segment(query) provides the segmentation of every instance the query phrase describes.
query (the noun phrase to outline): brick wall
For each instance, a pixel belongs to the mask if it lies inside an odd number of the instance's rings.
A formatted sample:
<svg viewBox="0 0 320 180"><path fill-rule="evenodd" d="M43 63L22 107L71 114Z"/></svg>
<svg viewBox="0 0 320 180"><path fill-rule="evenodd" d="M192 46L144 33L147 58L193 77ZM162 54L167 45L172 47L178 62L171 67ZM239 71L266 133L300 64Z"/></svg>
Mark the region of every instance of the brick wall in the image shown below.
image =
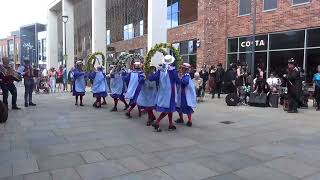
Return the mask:
<svg viewBox="0 0 320 180"><path fill-rule="evenodd" d="M147 47L147 35L143 35L145 36L138 37L128 40L124 41L120 41L113 43L112 43L108 46L112 47L115 47L115 51L118 52L122 52L131 50L144 48L145 50Z"/></svg>
<svg viewBox="0 0 320 180"><path fill-rule="evenodd" d="M170 43L174 43L189 40L193 39L197 39L197 36L198 24L196 20L195 22L193 22L176 27L168 30L168 42Z"/></svg>

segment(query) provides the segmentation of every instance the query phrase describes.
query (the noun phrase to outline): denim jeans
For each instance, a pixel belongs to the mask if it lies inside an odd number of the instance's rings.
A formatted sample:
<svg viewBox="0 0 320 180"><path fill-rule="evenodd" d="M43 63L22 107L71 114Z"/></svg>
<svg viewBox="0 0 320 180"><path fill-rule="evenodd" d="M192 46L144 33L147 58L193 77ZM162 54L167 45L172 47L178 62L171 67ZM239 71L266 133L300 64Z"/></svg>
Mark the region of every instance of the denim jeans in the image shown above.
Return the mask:
<svg viewBox="0 0 320 180"><path fill-rule="evenodd" d="M12 97L12 107L16 107L17 105L16 106L17 98L17 90L14 84L12 83L8 84L2 83L0 83L1 88L3 92L3 103L7 105L8 105L8 100L9 92L11 93Z"/></svg>
<svg viewBox="0 0 320 180"><path fill-rule="evenodd" d="M25 104L29 104L32 103L32 95L34 87L34 82L33 78L29 78L31 79L24 79L25 93L24 97L25 99Z"/></svg>

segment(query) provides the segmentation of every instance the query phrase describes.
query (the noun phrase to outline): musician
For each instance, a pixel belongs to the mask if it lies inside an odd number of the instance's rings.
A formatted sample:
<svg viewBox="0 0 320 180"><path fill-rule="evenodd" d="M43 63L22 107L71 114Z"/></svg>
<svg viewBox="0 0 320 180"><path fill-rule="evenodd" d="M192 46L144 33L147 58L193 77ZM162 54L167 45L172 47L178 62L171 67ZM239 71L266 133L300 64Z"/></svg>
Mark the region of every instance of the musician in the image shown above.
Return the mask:
<svg viewBox="0 0 320 180"><path fill-rule="evenodd" d="M7 107L8 109L8 98L9 92L11 93L12 97L12 109L15 110L20 110L16 103L17 103L17 90L15 85L14 84L15 79L14 78L10 73L10 71L14 71L14 70L9 64L9 60L6 58L2 58L3 66L3 67L6 71L0 79L0 84L3 94L3 102Z"/></svg>
<svg viewBox="0 0 320 180"><path fill-rule="evenodd" d="M196 102L196 93L195 86L190 76L189 71L191 69L191 65L187 63L185 63L180 67L182 76L181 74L180 84L181 88L179 93L177 94L178 98L177 104L177 112L179 113L179 117L181 117L175 122L178 123L184 123L183 114L186 114L188 117L188 121L186 125L189 127L192 127L192 114L194 113L193 108L195 108L197 103Z"/></svg>
<svg viewBox="0 0 320 180"><path fill-rule="evenodd" d="M317 106L317 111L320 111L320 65L318 65L317 68L317 72L318 73L314 74L313 80L314 84L314 96L316 100Z"/></svg>
<svg viewBox="0 0 320 180"><path fill-rule="evenodd" d="M25 103L25 107L31 106L35 106L37 105L32 102L32 95L34 88L34 83L35 85L34 78L34 68L33 70L32 65L30 61L31 60L25 59L24 62L25 64L19 67L18 71L24 78L25 93L24 95Z"/></svg>
<svg viewBox="0 0 320 180"><path fill-rule="evenodd" d="M296 113L298 112L297 107L298 109L299 95L298 93L300 92L299 87L300 87L299 84L300 73L297 67L296 66L295 60L293 58L288 61L288 74L284 76L287 80L288 95L289 107L288 113Z"/></svg>
<svg viewBox="0 0 320 180"><path fill-rule="evenodd" d="M114 106L111 112L113 112L117 111L117 107L118 103L119 100L125 104L125 109L123 110L127 110L129 107L129 106L125 100L124 96L125 88L125 84L123 80L123 75L125 75L125 71L121 69L121 66L119 65L117 66L112 67L112 69L110 73L111 83L110 82L111 90L111 97L113 98L114 102Z"/></svg>
<svg viewBox="0 0 320 180"><path fill-rule="evenodd" d="M152 127L153 126L157 132L161 132L160 126L159 125L161 120L168 115L169 121L169 130L175 130L176 128L177 127L173 125L173 114L176 110L176 85L179 81L179 78L177 70L173 67L170 65L174 63L175 59L173 56L167 55L166 55L163 60L163 64L161 68L155 73L149 76L149 80L152 81L156 81L158 86L158 90L156 102L156 111L160 112L161 113L157 120L153 123Z"/></svg>
<svg viewBox="0 0 320 180"><path fill-rule="evenodd" d="M126 114L126 115L128 118L132 118L131 114L130 114L131 112L137 104L137 99L141 90L142 87L140 83L138 82L141 81L143 78L144 80L143 72L141 66L142 65L141 62L134 62L133 66L134 68L132 71L125 76L124 76L123 80L128 84L127 92L125 96L125 98L130 100L129 102L129 106L130 106ZM141 116L140 108L138 106L139 110L139 116Z"/></svg>

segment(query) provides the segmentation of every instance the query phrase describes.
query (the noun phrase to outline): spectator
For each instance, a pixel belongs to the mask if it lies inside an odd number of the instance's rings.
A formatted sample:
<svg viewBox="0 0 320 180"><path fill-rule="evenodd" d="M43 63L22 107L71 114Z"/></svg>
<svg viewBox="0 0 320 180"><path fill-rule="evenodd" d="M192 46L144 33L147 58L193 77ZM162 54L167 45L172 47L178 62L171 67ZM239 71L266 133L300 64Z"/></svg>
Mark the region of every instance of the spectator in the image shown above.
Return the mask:
<svg viewBox="0 0 320 180"><path fill-rule="evenodd" d="M55 70L56 69L52 67L50 70L49 75L50 92L53 93L57 92L56 91L56 79L57 75Z"/></svg>
<svg viewBox="0 0 320 180"><path fill-rule="evenodd" d="M215 76L216 68L215 66L211 66L209 69L209 78L208 82L209 86L209 92L212 94L214 94L215 88Z"/></svg>
<svg viewBox="0 0 320 180"><path fill-rule="evenodd" d="M206 65L204 65L199 73L200 77L203 79L203 83L202 87L203 89L202 94L203 98L205 94L206 85L209 78L209 71L208 73Z"/></svg>
<svg viewBox="0 0 320 180"><path fill-rule="evenodd" d="M68 88L67 81L68 83L68 75L66 65L64 65L63 68L63 91L65 91L66 92Z"/></svg>
<svg viewBox="0 0 320 180"><path fill-rule="evenodd" d="M196 89L197 101L199 102L203 100L202 97L202 92L203 88L202 87L203 83L203 79L201 78L199 73L197 71L194 75L194 77L193 81Z"/></svg>
<svg viewBox="0 0 320 180"><path fill-rule="evenodd" d="M236 91L237 93L235 84L237 73L237 66L233 64L231 64L231 66L228 70L225 75L225 84L227 93L236 93Z"/></svg>
<svg viewBox="0 0 320 180"><path fill-rule="evenodd" d="M214 98L216 93L217 95L218 93L218 98L220 98L220 94L222 93L223 79L225 75L225 70L223 68L221 63L219 63L217 67L217 69L215 73L215 90L212 95L212 98Z"/></svg>
<svg viewBox="0 0 320 180"><path fill-rule="evenodd" d="M315 74L313 78L314 84L314 96L316 100L317 106L317 111L320 111L320 65L318 65L317 69L317 73Z"/></svg>
<svg viewBox="0 0 320 180"><path fill-rule="evenodd" d="M62 83L63 85L63 66L62 65L58 67L60 68L58 69L56 82L58 85L58 92L60 92L61 88Z"/></svg>

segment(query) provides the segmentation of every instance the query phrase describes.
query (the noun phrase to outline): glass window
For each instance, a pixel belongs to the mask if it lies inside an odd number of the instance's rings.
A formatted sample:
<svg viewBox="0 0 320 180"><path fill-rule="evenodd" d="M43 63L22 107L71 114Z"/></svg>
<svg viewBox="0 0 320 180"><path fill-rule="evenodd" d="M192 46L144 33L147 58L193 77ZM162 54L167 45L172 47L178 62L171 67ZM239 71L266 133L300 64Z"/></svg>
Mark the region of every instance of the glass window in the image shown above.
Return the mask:
<svg viewBox="0 0 320 180"><path fill-rule="evenodd" d="M250 67L252 66L252 53L240 53L239 55L239 59L238 63L239 62L242 64L247 64L249 68Z"/></svg>
<svg viewBox="0 0 320 180"><path fill-rule="evenodd" d="M197 66L197 56L195 55L190 55L189 58L189 63L195 70Z"/></svg>
<svg viewBox="0 0 320 180"><path fill-rule="evenodd" d="M277 9L277 0L264 0L264 9L265 11Z"/></svg>
<svg viewBox="0 0 320 180"><path fill-rule="evenodd" d="M320 29L311 29L307 31L308 40L306 41L308 41L307 46L310 47L320 47Z"/></svg>
<svg viewBox="0 0 320 180"><path fill-rule="evenodd" d="M235 39L228 39L228 52L238 52L238 38L233 38Z"/></svg>
<svg viewBox="0 0 320 180"><path fill-rule="evenodd" d="M187 54L188 54L188 41L183 41L185 42L181 42L180 45L180 54L184 55Z"/></svg>
<svg viewBox="0 0 320 180"><path fill-rule="evenodd" d="M237 54L228 54L227 59L228 59L227 62L228 67L230 67L231 64L236 63L238 58L237 59Z"/></svg>
<svg viewBox="0 0 320 180"><path fill-rule="evenodd" d="M110 30L107 30L107 36L106 34L107 38L106 36L107 40L106 41L107 45L110 45L111 43L111 39Z"/></svg>
<svg viewBox="0 0 320 180"><path fill-rule="evenodd" d="M179 0L167 0L167 28L171 28L176 27L179 25L179 19L180 13Z"/></svg>
<svg viewBox="0 0 320 180"><path fill-rule="evenodd" d="M125 25L124 28L124 40L128 40L133 38L134 37L134 33L133 24L127 24L129 25Z"/></svg>
<svg viewBox="0 0 320 180"><path fill-rule="evenodd" d="M304 3L308 3L311 1L309 0L292 0L293 5L304 4Z"/></svg>
<svg viewBox="0 0 320 180"><path fill-rule="evenodd" d="M139 23L139 31L140 31L139 35L142 36L143 36L144 32L144 24L142 19Z"/></svg>
<svg viewBox="0 0 320 180"><path fill-rule="evenodd" d="M242 15L247 15L251 13L251 0L238 0L239 4L239 13L240 17Z"/></svg>
<svg viewBox="0 0 320 180"><path fill-rule="evenodd" d="M252 39L252 37L240 37L239 40L239 51L242 52L252 51L252 42L253 44Z"/></svg>
<svg viewBox="0 0 320 180"><path fill-rule="evenodd" d="M275 72L281 78L286 71L287 69L287 63L289 59L294 58L297 63L299 67L303 67L304 51L305 50L288 50L286 51L282 51L270 52L270 65L269 72Z"/></svg>
<svg viewBox="0 0 320 180"><path fill-rule="evenodd" d="M134 33L133 24L129 24L128 27L128 35L129 39L132 39L134 37Z"/></svg>
<svg viewBox="0 0 320 180"><path fill-rule="evenodd" d="M188 52L189 54L193 54L196 53L197 50L196 41L192 40L188 42Z"/></svg>
<svg viewBox="0 0 320 180"><path fill-rule="evenodd" d="M270 48L271 50L278 49L283 49L300 48L304 48L305 31L291 31L289 32L273 34L270 35Z"/></svg>
<svg viewBox="0 0 320 180"><path fill-rule="evenodd" d="M317 71L316 69L319 64L320 66L320 48L318 49L311 49L307 50L307 66L306 68L307 82L311 83L313 76Z"/></svg>

